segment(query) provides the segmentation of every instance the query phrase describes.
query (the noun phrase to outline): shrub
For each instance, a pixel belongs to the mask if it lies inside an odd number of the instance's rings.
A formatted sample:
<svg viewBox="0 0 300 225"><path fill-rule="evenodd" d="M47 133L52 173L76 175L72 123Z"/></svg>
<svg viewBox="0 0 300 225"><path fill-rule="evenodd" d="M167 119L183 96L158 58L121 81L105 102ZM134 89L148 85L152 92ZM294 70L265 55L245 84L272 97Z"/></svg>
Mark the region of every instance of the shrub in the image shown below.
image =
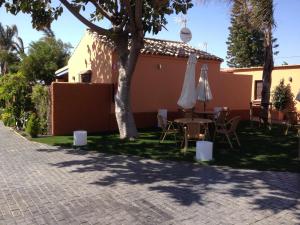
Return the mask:
<svg viewBox="0 0 300 225"><path fill-rule="evenodd" d="M33 138L37 137L38 133L39 135L40 127L39 120L36 115L36 114L32 113L34 114L31 114L28 121L27 120L26 128L26 132Z"/></svg>
<svg viewBox="0 0 300 225"><path fill-rule="evenodd" d="M4 112L1 114L1 118L3 122L3 123L5 126L9 126L11 127L15 125L15 121L11 113L9 112Z"/></svg>
<svg viewBox="0 0 300 225"><path fill-rule="evenodd" d="M284 79L282 79L279 84L279 85L275 87L272 93L272 102L275 108L279 111L292 111L295 109L295 105L294 96L291 90L291 88L289 84L285 85L284 83Z"/></svg>
<svg viewBox="0 0 300 225"><path fill-rule="evenodd" d="M19 74L6 74L0 78L0 98L1 106L5 108L5 111L10 113L15 123L14 123L18 128L22 128L24 124L24 112L25 112L31 109L31 103L30 96L31 88L26 79L22 74L18 73Z"/></svg>
<svg viewBox="0 0 300 225"><path fill-rule="evenodd" d="M42 134L46 134L47 133L48 121L48 110L50 102L49 97L48 87L40 84L35 84L37 85L33 86L32 91L31 100L34 105L40 124L40 131Z"/></svg>

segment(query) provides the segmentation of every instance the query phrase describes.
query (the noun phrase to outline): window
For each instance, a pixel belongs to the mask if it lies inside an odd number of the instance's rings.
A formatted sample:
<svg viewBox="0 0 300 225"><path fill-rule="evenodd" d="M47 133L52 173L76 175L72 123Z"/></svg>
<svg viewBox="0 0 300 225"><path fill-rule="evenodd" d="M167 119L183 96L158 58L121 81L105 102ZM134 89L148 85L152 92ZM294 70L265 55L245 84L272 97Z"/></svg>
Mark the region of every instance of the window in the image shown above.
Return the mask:
<svg viewBox="0 0 300 225"><path fill-rule="evenodd" d="M263 85L263 81L261 80L257 80L256 79L255 84L254 99L261 99L261 94Z"/></svg>
<svg viewBox="0 0 300 225"><path fill-rule="evenodd" d="M85 74L81 74L81 82L86 83L90 83L91 81L91 73L87 73Z"/></svg>
<svg viewBox="0 0 300 225"><path fill-rule="evenodd" d="M80 77L80 81L84 83L90 83L91 81L92 71L90 70L86 70L82 71L79 73Z"/></svg>

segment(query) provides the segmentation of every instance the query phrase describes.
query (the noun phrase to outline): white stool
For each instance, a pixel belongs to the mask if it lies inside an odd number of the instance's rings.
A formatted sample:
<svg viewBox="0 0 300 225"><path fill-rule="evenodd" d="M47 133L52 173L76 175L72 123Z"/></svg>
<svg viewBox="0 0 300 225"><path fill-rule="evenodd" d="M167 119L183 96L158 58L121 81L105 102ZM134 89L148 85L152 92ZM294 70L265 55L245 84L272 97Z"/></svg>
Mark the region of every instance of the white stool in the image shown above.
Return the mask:
<svg viewBox="0 0 300 225"><path fill-rule="evenodd" d="M212 159L213 147L213 142L205 141L197 141L196 144L196 160L207 161L213 160Z"/></svg>
<svg viewBox="0 0 300 225"><path fill-rule="evenodd" d="M163 118L165 124L167 124L167 109L159 109L158 111L158 115L161 115ZM160 127L159 121L158 123L158 127Z"/></svg>
<svg viewBox="0 0 300 225"><path fill-rule="evenodd" d="M77 130L79 131L74 131L73 134L73 145L76 146L86 146L87 144L87 131L81 130Z"/></svg>

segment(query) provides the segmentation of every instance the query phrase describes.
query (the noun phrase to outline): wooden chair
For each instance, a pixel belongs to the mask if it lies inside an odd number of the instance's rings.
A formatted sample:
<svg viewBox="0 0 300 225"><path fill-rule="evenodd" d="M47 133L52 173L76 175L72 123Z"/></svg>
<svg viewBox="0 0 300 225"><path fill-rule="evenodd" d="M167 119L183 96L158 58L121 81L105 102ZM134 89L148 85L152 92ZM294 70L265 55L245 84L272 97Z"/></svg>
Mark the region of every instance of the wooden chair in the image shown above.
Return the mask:
<svg viewBox="0 0 300 225"><path fill-rule="evenodd" d="M232 143L230 139L230 136L234 136L239 146L241 146L236 131L238 125L240 120L240 116L236 116L224 124L224 126L216 127L216 134L222 134L226 137L229 144L232 150L233 148L233 147Z"/></svg>
<svg viewBox="0 0 300 225"><path fill-rule="evenodd" d="M190 122L192 123L188 123L183 127L184 131L184 145L185 143L184 149L186 150L188 146L188 142L191 141L204 140L206 136L207 132L207 128L205 126L198 123L196 123Z"/></svg>
<svg viewBox="0 0 300 225"><path fill-rule="evenodd" d="M214 122L215 128L214 137L215 139L216 131L224 128L225 128L228 116L229 116L229 111L227 110L220 110L217 114L215 119Z"/></svg>
<svg viewBox="0 0 300 225"><path fill-rule="evenodd" d="M161 115L158 114L157 117L159 126L161 127L162 131L160 138L160 143L162 143L165 139L167 135L171 135L175 137L174 138L175 142L177 142L177 138L176 137L179 132L179 129L177 128L175 123L171 121L165 120L164 119Z"/></svg>
<svg viewBox="0 0 300 225"><path fill-rule="evenodd" d="M249 116L251 124L251 127L253 127L253 122L258 122L258 126L260 127L264 122L263 120L262 113L261 115L262 109L261 102L259 101L252 101L254 102L250 102L250 109ZM272 123L271 110L272 112L272 105L270 102L269 106L268 117L269 129L271 129Z"/></svg>
<svg viewBox="0 0 300 225"><path fill-rule="evenodd" d="M285 115L286 119L285 123L286 127L285 131L285 135L287 135L289 129L300 125L300 114L299 114L295 111L289 111L291 112L286 112Z"/></svg>
<svg viewBox="0 0 300 225"><path fill-rule="evenodd" d="M213 112L214 110L214 115L212 119L216 120L219 115L218 115L220 111L229 111L229 108L227 107L214 107Z"/></svg>

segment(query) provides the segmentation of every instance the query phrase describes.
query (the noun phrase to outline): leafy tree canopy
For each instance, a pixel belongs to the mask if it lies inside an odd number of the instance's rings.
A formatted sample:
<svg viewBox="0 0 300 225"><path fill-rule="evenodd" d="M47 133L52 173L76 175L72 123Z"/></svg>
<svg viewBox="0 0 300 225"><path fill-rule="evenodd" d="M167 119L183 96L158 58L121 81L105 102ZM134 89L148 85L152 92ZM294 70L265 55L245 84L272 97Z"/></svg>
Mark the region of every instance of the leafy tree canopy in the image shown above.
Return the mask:
<svg viewBox="0 0 300 225"><path fill-rule="evenodd" d="M57 40L52 37L45 37L36 42L32 42L29 47L28 56L23 59L20 69L25 76L29 81L34 83L39 82L44 83L48 85L54 80L55 72L58 69L66 65L68 59L70 55L70 48L71 48L70 44L63 43L61 40Z"/></svg>
<svg viewBox="0 0 300 225"><path fill-rule="evenodd" d="M231 25L229 28L230 33L228 39L227 43L228 47L227 54L227 62L230 67L241 67L262 66L264 57L264 36L263 32L257 29L252 28L250 24L250 20L249 15L246 14L244 10L244 6L240 1L235 1L232 8L231 21Z"/></svg>
<svg viewBox="0 0 300 225"><path fill-rule="evenodd" d="M188 8L192 7L192 0L178 0L174 1L164 0L146 0L142 1L130 0L123 0L119 1L111 0L104 0L100 1L90 0L74 0L70 1L64 0L60 0L61 3L82 22L92 30L104 34L109 34L110 31L126 31L130 33L134 32L131 28L132 23L139 23L137 17L141 19L143 30L145 32L153 32L154 34L158 33L167 22L165 16L175 12L177 13L181 12L185 13ZM50 0L15 0L11 1L7 0L0 0L0 8L3 4L9 12L15 15L20 12L32 14L32 23L33 27L39 30L50 26L53 20L57 19L63 12L62 4L56 5ZM111 29L104 29L97 25L96 22L104 18L108 19L113 25ZM88 20L79 13L92 5L95 9L90 13L90 17Z"/></svg>

